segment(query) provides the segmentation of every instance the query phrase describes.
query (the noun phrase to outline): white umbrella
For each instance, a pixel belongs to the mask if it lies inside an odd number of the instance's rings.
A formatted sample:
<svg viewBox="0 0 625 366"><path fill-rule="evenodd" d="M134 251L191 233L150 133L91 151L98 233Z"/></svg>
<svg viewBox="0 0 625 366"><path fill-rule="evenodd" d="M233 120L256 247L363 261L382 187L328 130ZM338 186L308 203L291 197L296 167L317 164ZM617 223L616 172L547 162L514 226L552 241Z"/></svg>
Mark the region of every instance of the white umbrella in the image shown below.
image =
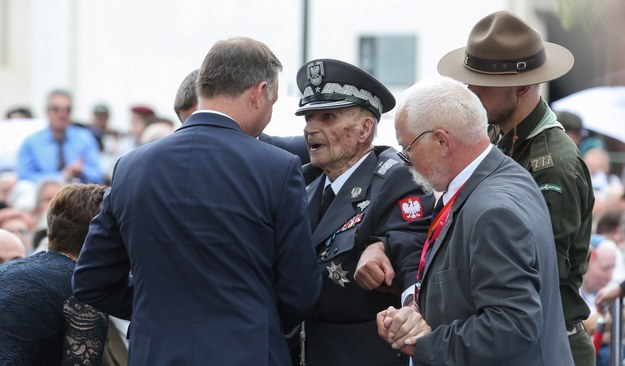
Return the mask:
<svg viewBox="0 0 625 366"><path fill-rule="evenodd" d="M577 114L582 120L585 129L591 130L616 139L625 143L625 86L603 86L601 87L594 87L577 92L556 101L551 104L552 109L556 111L568 111Z"/></svg>

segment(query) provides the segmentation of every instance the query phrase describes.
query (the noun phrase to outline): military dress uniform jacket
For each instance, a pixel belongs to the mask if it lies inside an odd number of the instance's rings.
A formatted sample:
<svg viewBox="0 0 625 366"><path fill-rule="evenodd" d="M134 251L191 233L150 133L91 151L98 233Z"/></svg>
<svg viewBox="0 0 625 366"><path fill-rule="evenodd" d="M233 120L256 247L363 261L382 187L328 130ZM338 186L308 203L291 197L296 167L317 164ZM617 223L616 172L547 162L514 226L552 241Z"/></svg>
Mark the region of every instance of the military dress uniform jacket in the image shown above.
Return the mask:
<svg viewBox="0 0 625 366"><path fill-rule="evenodd" d="M543 195L549 208L555 241L560 282L560 287L566 327L570 328L572 324L586 319L590 312L579 292L583 275L586 271L589 257L589 246L592 227L592 210L594 203L594 197L590 174L575 143L568 137L545 102L541 101L532 113L516 127L517 140L512 151L512 158L531 173ZM506 155L510 155L513 133L509 132L499 141L498 145Z"/></svg>
<svg viewBox="0 0 625 366"><path fill-rule="evenodd" d="M352 278L360 257L367 244L382 240L396 272L393 288L402 289L405 275L417 270L421 250L431 218L434 196L423 192L413 181L410 173L397 158L396 151L392 148L380 146L376 148L351 175L336 196L321 221L317 224L322 193L326 176L321 175L307 187L311 225L313 229L312 240L318 254L319 266L324 275L322 293L313 315L305 322L306 332L306 357L308 366L327 365L339 366L344 365L406 365L407 357L393 349L378 336L375 322L376 314L390 306L400 307L399 289L394 293L364 290Z"/></svg>
<svg viewBox="0 0 625 366"><path fill-rule="evenodd" d="M558 289L558 278L553 237L549 223L549 213L534 182L525 170L493 147L463 186L454 203L441 231L432 246L423 273L423 279L418 299L422 315L433 331L415 341L416 352L412 358L414 366L428 365L451 366L572 366L573 362L563 322L563 316Z"/></svg>

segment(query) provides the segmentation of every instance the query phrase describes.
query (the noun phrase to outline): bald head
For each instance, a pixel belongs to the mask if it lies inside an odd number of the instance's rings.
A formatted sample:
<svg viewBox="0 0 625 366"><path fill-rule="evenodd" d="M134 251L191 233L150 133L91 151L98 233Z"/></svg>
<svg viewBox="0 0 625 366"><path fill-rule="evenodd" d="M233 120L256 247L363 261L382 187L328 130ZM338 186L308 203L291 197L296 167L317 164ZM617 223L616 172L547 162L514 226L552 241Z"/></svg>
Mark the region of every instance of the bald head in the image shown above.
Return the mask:
<svg viewBox="0 0 625 366"><path fill-rule="evenodd" d="M0 229L0 264L14 259L22 258L26 256L26 250L24 245L18 236L5 229Z"/></svg>
<svg viewBox="0 0 625 366"><path fill-rule="evenodd" d="M618 250L615 244L609 241L604 241L596 248L592 250L590 259L587 270L583 277L582 288L586 293L595 293L600 289L606 286L612 279L613 271L616 265L617 255Z"/></svg>

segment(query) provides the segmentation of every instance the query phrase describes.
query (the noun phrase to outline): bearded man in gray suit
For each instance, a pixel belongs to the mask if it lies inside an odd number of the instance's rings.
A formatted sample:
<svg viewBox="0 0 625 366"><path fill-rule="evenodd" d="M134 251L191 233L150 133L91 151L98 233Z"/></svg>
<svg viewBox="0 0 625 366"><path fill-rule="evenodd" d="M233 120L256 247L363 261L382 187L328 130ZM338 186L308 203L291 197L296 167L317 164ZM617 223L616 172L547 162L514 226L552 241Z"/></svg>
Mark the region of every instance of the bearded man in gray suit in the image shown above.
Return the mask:
<svg viewBox="0 0 625 366"><path fill-rule="evenodd" d="M404 149L400 156L407 161L416 181L444 193L441 198L443 206L433 221L422 253L413 304L397 309L390 307L378 314L377 322L379 335L394 347L411 356L413 365L572 365L573 361L563 324L563 314L558 286L558 275L555 249L548 208L536 184L527 171L490 144L486 129L488 117L480 101L465 85L444 77L430 81L420 82L408 90L396 116L395 124L398 141Z"/></svg>

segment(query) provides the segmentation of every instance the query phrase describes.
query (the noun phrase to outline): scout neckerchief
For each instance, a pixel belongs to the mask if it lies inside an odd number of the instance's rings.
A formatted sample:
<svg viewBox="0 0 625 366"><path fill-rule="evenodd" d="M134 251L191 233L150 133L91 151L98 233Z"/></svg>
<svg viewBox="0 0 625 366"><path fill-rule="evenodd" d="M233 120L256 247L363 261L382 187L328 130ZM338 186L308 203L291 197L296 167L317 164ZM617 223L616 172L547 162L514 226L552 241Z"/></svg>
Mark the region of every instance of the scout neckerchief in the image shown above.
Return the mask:
<svg viewBox="0 0 625 366"><path fill-rule="evenodd" d="M418 303L419 299L419 293L421 286L421 282L425 265L427 261L430 248L437 238L442 230L453 205L458 195L461 191L464 185L464 183L444 206L432 222L428 230L428 234L422 251L419 268L417 274L417 282L415 285L415 294L413 303L416 309L420 312Z"/></svg>

